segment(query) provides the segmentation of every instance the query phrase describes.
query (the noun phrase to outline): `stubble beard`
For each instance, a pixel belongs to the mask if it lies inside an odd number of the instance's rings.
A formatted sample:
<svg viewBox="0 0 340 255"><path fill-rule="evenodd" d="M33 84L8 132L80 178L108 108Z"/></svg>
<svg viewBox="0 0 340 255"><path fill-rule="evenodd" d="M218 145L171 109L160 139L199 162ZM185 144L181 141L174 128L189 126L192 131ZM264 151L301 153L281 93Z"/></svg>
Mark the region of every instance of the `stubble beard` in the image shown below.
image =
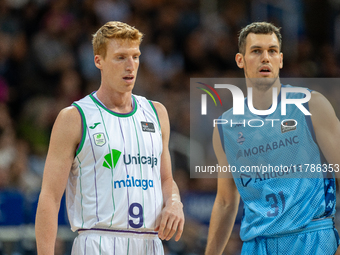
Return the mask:
<svg viewBox="0 0 340 255"><path fill-rule="evenodd" d="M246 78L247 84L248 84L255 88L259 91L265 92L272 88L273 86L277 81L279 77L277 76L278 77L270 78Z"/></svg>
<svg viewBox="0 0 340 255"><path fill-rule="evenodd" d="M252 87L256 88L258 91L265 92L272 88L274 84L278 81L279 77L279 74L276 75L278 76L271 78L267 77L257 78L250 78L246 71L245 70L246 82L247 84ZM246 62L245 65L246 67Z"/></svg>

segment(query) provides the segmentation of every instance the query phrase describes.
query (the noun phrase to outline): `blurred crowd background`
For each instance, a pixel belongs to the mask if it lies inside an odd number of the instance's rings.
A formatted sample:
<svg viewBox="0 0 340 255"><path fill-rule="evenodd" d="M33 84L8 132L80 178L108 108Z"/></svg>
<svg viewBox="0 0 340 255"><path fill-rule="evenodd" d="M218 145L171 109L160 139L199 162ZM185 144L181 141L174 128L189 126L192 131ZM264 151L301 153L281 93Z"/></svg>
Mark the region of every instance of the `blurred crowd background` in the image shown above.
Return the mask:
<svg viewBox="0 0 340 255"><path fill-rule="evenodd" d="M243 71L237 68L234 57L237 52L237 36L240 29L252 21L269 21L282 28L284 61L281 77L340 77L340 0L335 0L117 0L0 0L0 255L36 254L33 229L36 206L51 129L57 114L61 109L97 89L100 83L100 73L94 65L91 41L92 34L107 21L118 20L134 26L145 34L141 47L141 62L134 93L163 103L168 109L171 126L171 149L174 176L180 188L186 214L186 224L182 239L177 243L173 241L165 242L166 254L177 255L185 254L194 255L204 254L210 215L216 192L216 179L190 179L189 158L190 122L190 78L205 77L243 77ZM69 232L65 209L62 205L59 219L60 231L55 254L69 254L74 234ZM239 254L241 245L238 232L241 215L238 216L233 234L224 254ZM340 103L340 88L337 84L330 89L320 86L319 91L325 94L339 113Z"/></svg>

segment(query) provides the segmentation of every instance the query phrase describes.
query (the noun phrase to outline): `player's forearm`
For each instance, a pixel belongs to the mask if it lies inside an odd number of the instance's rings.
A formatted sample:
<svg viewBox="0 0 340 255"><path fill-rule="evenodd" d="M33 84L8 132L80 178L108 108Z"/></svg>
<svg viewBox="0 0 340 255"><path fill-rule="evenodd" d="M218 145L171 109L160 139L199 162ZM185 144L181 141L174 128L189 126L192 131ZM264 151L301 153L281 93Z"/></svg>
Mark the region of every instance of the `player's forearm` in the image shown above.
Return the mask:
<svg viewBox="0 0 340 255"><path fill-rule="evenodd" d="M170 178L169 179L164 182L163 181L162 187L163 185L163 196L164 202L165 204L170 203L177 202L181 202L181 200L179 190L177 184L172 180L174 179Z"/></svg>
<svg viewBox="0 0 340 255"><path fill-rule="evenodd" d="M177 232L175 237L175 241L178 241L183 233L184 221L183 205L180 200L179 192L178 188L176 184L171 177L166 180L163 180L162 184L162 188L164 203L164 207L162 210L159 225L155 229L155 231L158 231L158 236L163 240L169 240Z"/></svg>
<svg viewBox="0 0 340 255"><path fill-rule="evenodd" d="M212 211L207 244L205 255L217 255L222 253L228 241L232 231L234 224L237 212L238 209L236 205L224 205L220 203L216 202L215 203Z"/></svg>
<svg viewBox="0 0 340 255"><path fill-rule="evenodd" d="M56 235L57 237L59 203L55 203L54 201L46 196L40 195L39 202L36 215L35 232L36 236L37 248L38 255L49 255L54 254Z"/></svg>

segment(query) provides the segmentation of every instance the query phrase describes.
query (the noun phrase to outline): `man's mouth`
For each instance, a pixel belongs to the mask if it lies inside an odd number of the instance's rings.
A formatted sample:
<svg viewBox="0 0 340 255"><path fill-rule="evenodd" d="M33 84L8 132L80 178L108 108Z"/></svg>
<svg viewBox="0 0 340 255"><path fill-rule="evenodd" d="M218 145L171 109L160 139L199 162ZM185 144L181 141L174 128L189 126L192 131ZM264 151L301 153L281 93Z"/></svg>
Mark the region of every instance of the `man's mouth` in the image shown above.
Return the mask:
<svg viewBox="0 0 340 255"><path fill-rule="evenodd" d="M123 79L128 81L129 80L133 80L134 78L134 76L132 75L127 75L129 76L124 76Z"/></svg>
<svg viewBox="0 0 340 255"><path fill-rule="evenodd" d="M271 71L272 70L268 67L264 67L260 68L259 72L260 70L260 73L270 73Z"/></svg>

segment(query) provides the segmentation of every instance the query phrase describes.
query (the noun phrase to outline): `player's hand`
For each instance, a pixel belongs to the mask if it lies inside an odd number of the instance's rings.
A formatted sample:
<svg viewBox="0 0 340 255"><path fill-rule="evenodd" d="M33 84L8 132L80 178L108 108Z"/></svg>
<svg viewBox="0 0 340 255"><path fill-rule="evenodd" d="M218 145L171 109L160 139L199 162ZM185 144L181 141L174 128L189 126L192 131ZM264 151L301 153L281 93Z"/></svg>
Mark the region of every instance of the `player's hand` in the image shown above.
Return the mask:
<svg viewBox="0 0 340 255"><path fill-rule="evenodd" d="M160 239L165 240L170 240L177 230L177 233L175 237L175 241L178 241L183 233L184 221L183 205L180 201L176 200L171 200L170 198L170 201L166 203L166 204L161 213L161 216L160 225L155 228L155 231L158 231L158 235Z"/></svg>
<svg viewBox="0 0 340 255"><path fill-rule="evenodd" d="M340 246L339 246L335 254L336 255L340 255Z"/></svg>

